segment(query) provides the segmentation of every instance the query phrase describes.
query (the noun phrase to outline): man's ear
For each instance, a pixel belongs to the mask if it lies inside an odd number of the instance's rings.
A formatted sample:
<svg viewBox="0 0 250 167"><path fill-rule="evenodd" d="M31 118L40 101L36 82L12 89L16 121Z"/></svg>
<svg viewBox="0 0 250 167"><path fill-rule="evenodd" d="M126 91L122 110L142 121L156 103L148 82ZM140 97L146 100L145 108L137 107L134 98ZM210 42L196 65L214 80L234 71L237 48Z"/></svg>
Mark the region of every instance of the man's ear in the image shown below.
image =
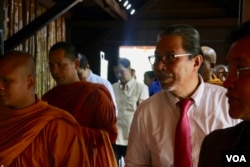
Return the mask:
<svg viewBox="0 0 250 167"><path fill-rule="evenodd" d="M27 76L27 86L29 89L35 86L35 77L34 76L30 74L30 75Z"/></svg>
<svg viewBox="0 0 250 167"><path fill-rule="evenodd" d="M195 56L194 59L194 68L198 71L203 61L203 59L202 55L199 54Z"/></svg>
<svg viewBox="0 0 250 167"><path fill-rule="evenodd" d="M79 59L75 59L74 61L75 67L75 69L78 69L80 66L80 60Z"/></svg>

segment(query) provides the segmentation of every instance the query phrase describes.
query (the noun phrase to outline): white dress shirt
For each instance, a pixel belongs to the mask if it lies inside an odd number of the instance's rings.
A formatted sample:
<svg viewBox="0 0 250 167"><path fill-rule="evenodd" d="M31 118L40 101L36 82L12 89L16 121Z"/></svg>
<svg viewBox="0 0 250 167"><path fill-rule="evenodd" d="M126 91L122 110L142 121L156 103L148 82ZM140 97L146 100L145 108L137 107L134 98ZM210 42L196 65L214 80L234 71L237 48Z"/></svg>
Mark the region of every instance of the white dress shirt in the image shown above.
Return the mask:
<svg viewBox="0 0 250 167"><path fill-rule="evenodd" d="M88 82L95 83L103 84L109 91L112 97L112 99L114 103L116 110L116 116L118 113L118 111L115 97L112 85L109 81L95 74L90 70L90 73L88 78L87 79Z"/></svg>
<svg viewBox="0 0 250 167"><path fill-rule="evenodd" d="M120 145L127 146L130 127L135 112L138 106L141 102L149 97L149 93L148 88L145 84L140 83L133 78L125 85L124 90L122 87L120 83L121 82L114 83L113 86L114 91L116 99L118 110L118 117L117 122L118 136L116 142L117 145Z"/></svg>
<svg viewBox="0 0 250 167"><path fill-rule="evenodd" d="M175 131L178 120L180 116L179 108L176 104L179 100L168 91L162 91L146 100L139 106L134 116L131 127L128 144L127 153L125 159L125 166L128 167L150 166L155 167L173 167L175 138ZM188 111L188 115L191 131L191 139L192 155L193 167L197 167L201 144L205 136L206 135L213 130L220 128L225 128L237 124L241 120L235 120L230 117L228 113L228 100L226 96L226 89L220 86L206 83L199 77L201 83L195 92L191 97L194 101Z"/></svg>

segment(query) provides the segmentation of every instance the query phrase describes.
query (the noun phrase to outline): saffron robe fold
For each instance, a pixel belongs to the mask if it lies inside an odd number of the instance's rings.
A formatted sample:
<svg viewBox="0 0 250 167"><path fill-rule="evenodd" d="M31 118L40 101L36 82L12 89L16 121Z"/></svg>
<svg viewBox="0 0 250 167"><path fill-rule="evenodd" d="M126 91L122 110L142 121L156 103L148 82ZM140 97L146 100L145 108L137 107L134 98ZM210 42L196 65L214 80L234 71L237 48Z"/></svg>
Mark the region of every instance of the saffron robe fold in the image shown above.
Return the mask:
<svg viewBox="0 0 250 167"><path fill-rule="evenodd" d="M65 85L60 85L55 87L46 93L42 98L50 104L56 106L65 110L72 114L76 119L81 126L84 139L86 146L87 146L90 163L92 167L116 167L117 163L115 157L112 147L112 143L115 143L117 136L116 118L115 107L111 96L109 92L103 85L99 84L91 83L84 81L80 81Z"/></svg>
<svg viewBox="0 0 250 167"><path fill-rule="evenodd" d="M214 74L211 74L211 79L206 81L208 83L214 84L218 85L223 86L223 82Z"/></svg>
<svg viewBox="0 0 250 167"><path fill-rule="evenodd" d="M55 107L51 106L44 102L39 100L38 102L24 109L14 110L0 106L0 166L9 167L29 167L33 166L38 167L70 167L74 166L81 167L89 167L89 162L87 152L81 133L81 129L79 125L73 117L65 111Z"/></svg>

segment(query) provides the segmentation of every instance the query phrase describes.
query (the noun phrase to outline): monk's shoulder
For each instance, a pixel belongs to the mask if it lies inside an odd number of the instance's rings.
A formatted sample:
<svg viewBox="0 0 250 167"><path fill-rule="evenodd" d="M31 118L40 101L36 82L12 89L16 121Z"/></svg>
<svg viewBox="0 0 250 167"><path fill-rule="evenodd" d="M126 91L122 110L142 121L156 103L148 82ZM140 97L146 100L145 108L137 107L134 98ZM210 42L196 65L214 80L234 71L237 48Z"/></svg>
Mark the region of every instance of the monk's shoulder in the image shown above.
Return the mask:
<svg viewBox="0 0 250 167"><path fill-rule="evenodd" d="M68 122L76 123L77 122L73 116L68 112L62 109L52 105L48 104L46 103L48 102L42 101L41 102L43 106L43 116L46 117L46 116L52 120L62 120Z"/></svg>

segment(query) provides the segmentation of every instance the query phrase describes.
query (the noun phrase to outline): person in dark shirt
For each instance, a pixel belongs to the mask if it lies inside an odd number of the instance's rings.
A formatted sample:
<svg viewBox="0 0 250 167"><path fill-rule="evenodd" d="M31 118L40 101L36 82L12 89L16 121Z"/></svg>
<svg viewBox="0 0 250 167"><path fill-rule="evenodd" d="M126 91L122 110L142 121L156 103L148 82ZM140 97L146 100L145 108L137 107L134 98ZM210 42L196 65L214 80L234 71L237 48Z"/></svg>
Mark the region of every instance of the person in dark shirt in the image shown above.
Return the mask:
<svg viewBox="0 0 250 167"><path fill-rule="evenodd" d="M157 80L155 75L153 71L146 71L144 74L144 84L145 84L148 86L149 90L149 95L151 96L158 92L162 89L160 84L158 80Z"/></svg>
<svg viewBox="0 0 250 167"><path fill-rule="evenodd" d="M199 167L214 167L229 166L231 161L229 155L233 156L234 155L239 156L244 163L240 164L234 161L234 166L239 166L243 165L248 166L250 165L250 102L250 90L249 88L250 82L250 22L250 21L244 23L240 28L230 35L230 40L231 46L228 52L227 57L228 66L229 66L228 72L228 76L224 82L224 87L228 89L227 95L229 99L229 114L232 118L236 119L240 119L244 120L235 126L226 129L222 129L214 131L205 137L202 144L199 161Z"/></svg>

